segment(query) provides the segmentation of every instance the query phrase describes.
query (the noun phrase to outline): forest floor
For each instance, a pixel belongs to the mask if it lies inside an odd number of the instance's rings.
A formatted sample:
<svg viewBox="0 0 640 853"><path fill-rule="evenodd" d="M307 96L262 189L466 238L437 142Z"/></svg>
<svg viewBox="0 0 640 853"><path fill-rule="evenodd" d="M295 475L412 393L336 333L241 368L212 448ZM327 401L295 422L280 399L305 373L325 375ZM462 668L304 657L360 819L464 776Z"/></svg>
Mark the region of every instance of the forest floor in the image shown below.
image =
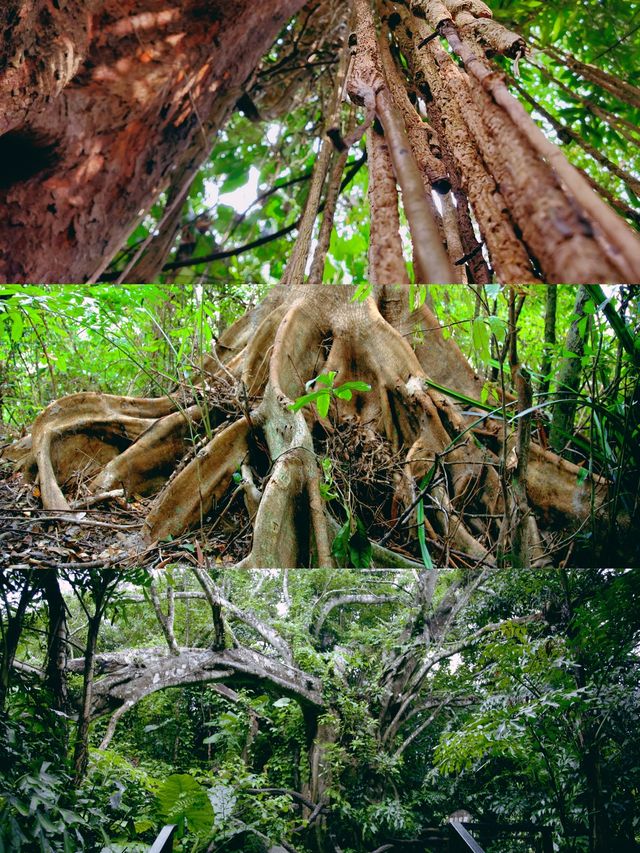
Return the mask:
<svg viewBox="0 0 640 853"><path fill-rule="evenodd" d="M160 569L176 563L203 565L232 566L250 550L252 533L246 510L239 500L230 500L226 512L218 514L217 521L208 515L199 529L171 540L157 543L141 551L133 546L141 531L152 499L136 495L130 500L119 493L98 507L89 505L91 500L79 495L73 503L73 512L60 513L41 509L39 487L0 459L0 569L59 568L68 569L125 567L135 554L136 566Z"/></svg>

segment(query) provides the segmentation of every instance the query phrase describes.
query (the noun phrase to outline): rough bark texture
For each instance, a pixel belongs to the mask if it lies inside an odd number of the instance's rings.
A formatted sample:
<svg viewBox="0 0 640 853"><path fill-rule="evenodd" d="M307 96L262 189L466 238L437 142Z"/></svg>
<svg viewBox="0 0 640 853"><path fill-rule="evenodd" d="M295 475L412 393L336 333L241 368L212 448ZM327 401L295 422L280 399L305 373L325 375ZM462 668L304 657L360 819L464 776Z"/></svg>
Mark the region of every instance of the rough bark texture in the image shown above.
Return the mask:
<svg viewBox="0 0 640 853"><path fill-rule="evenodd" d="M19 127L34 113L61 92L77 71L80 63L86 54L92 31L92 11L98 0L72 0L62 3L45 0L5 0L0 12L0 135ZM12 164L6 164L8 175Z"/></svg>
<svg viewBox="0 0 640 853"><path fill-rule="evenodd" d="M357 46L348 85L351 101L365 105L369 117L376 116L383 128L395 177L401 188L403 205L414 244L416 279L421 282L433 282L452 283L455 278L449 259L444 249L435 218L431 199L427 199L415 152L410 144L402 114L394 99L383 69L383 61L369 0L354 0ZM384 279L383 284L395 280Z"/></svg>
<svg viewBox="0 0 640 853"><path fill-rule="evenodd" d="M31 146L30 161L38 170L14 180L8 178L0 189L0 280L50 282L92 280L99 276L140 217L171 180L174 170L184 170L187 179L209 154L215 133L242 92L242 87L286 20L303 4L298 0L266 0L257 4L242 0L235 2L102 0L93 7L81 2L68 3L47 22L50 3L38 2L25 18L26 3L13 0L4 19L18 21L5 29L5 55L16 56L17 68L0 68L0 107L16 86L21 92L4 126L12 128L20 147ZM84 59L71 84L61 88L76 71L80 55Z"/></svg>
<svg viewBox="0 0 640 853"><path fill-rule="evenodd" d="M403 254L402 242L399 231L400 227L397 190L387 143L379 130L373 127L367 132L367 146L369 169L368 195L371 215L369 251L369 281L373 284L388 282L396 282L400 284L409 284L409 278Z"/></svg>
<svg viewBox="0 0 640 853"><path fill-rule="evenodd" d="M547 140L519 102L510 95L503 77L485 58L486 46L512 56L523 54L523 42L491 19L490 9L483 3L462 4L430 0L419 9L385 1L390 25L400 50L405 54L414 80L450 161L454 161L501 281L535 280L538 276L549 282L634 281L640 274L640 243L635 235L593 191L583 176L568 163L559 149ZM453 53L463 62L460 68L433 35L434 31L445 37ZM515 274L519 265L524 275Z"/></svg>
<svg viewBox="0 0 640 853"><path fill-rule="evenodd" d="M68 0L7 0L0 16L0 280L15 282L93 281L101 276L147 209L168 189L166 209L155 235L150 235L117 275L120 281L150 281L160 273L197 260L183 257L163 264L179 229L180 209L196 172L210 154L215 134L249 86L255 118L275 118L310 98L308 66L320 39L327 53L338 54L350 5L344 0L310 1L284 37L301 61L280 86L256 69L288 18L302 7L302 0L265 0L259 3L194 0ZM397 180L413 244L415 282L489 281L490 275L475 244L474 227L477 223L498 281L634 282L640 279L640 240L601 198L627 217L636 216L630 206L567 162L561 150L545 137L488 58L495 53L518 60L526 58L525 41L493 19L490 8L482 2L353 0L354 19L347 89L353 102L366 108L365 124L346 137L349 149L376 117L388 152L384 181L378 156L377 187L388 195L389 205L372 208L372 233L383 243L398 241L394 217L386 216ZM282 281L301 284L332 152L325 138L297 242ZM553 50L553 57L584 79L637 105L638 88ZM569 130L568 135L633 189L638 180ZM329 107L326 118L338 136L343 63L332 95L320 94ZM398 263L376 264L370 277L380 283L406 281ZM449 198L445 225L435 207L431 189L444 193L452 186L456 204ZM317 282L328 233L324 228L312 280ZM330 193L327 225L336 199Z"/></svg>
<svg viewBox="0 0 640 853"><path fill-rule="evenodd" d="M52 696L52 707L63 714L68 712L69 702L66 670L68 655L68 634L66 616L66 605L55 573L49 571L42 573L42 586L48 612L47 655L46 664L46 681Z"/></svg>

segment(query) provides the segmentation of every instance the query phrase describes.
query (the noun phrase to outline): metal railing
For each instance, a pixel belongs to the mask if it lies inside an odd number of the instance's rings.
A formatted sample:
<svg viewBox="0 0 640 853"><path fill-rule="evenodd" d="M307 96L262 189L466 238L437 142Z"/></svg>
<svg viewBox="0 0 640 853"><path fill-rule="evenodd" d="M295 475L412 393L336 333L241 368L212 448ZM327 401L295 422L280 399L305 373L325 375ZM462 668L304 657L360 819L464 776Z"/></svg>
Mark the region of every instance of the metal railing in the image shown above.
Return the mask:
<svg viewBox="0 0 640 853"><path fill-rule="evenodd" d="M168 825L163 827L149 851L149 853L173 853L173 841L177 826L173 825Z"/></svg>
<svg viewBox="0 0 640 853"><path fill-rule="evenodd" d="M452 821L449 824L450 840L450 850L477 853L485 853L477 838L478 835L484 843L486 839L494 840L502 836L520 836L524 835L535 840L535 849L541 853L553 853L552 831L550 827L524 822L508 824L501 824Z"/></svg>
<svg viewBox="0 0 640 853"><path fill-rule="evenodd" d="M457 849L466 851L467 849L473 853L484 853L483 849L475 839L468 831L463 823L459 821L452 821L449 823L450 841L449 848L455 850L455 841L458 841ZM453 839L454 845L450 844Z"/></svg>
<svg viewBox="0 0 640 853"><path fill-rule="evenodd" d="M550 827L543 827L530 823L499 824L483 823L469 823L453 820L444 827L435 828L428 831L428 837L422 843L433 845L445 845L449 853L485 853L484 849L471 832L494 839L501 835L521 835L538 836L539 843L537 849L542 853L553 853L552 833ZM148 853L173 853L173 842L177 826L169 825L163 827ZM395 849L392 844L382 849Z"/></svg>

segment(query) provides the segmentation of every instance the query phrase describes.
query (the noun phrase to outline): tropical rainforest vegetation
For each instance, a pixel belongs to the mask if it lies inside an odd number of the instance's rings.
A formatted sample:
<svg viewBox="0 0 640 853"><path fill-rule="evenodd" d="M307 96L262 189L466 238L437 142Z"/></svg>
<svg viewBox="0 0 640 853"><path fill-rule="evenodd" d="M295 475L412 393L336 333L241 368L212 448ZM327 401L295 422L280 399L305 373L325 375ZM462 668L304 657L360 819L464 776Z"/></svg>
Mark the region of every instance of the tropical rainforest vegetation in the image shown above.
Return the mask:
<svg viewBox="0 0 640 853"><path fill-rule="evenodd" d="M9 0L0 11L0 278L6 282L303 282L517 282L640 282L638 125L640 113L637 61L640 41L637 0L493 0L488 5L480 0L321 0L270 0L234 2L130 0Z"/></svg>
<svg viewBox="0 0 640 853"><path fill-rule="evenodd" d="M2 433L0 496L0 849L10 851L146 851L163 825L177 825L175 848L184 851L266 851L272 846L303 853L434 850L448 816L462 808L483 826L479 837L487 851L538 850L544 827L556 851L637 851L640 834L638 660L640 577L638 570L638 295L635 287L529 285L252 287L224 285L14 285L0 290L0 406ZM517 835L499 835L503 824L522 826Z"/></svg>
<svg viewBox="0 0 640 853"><path fill-rule="evenodd" d="M128 539L104 533L91 558L107 568L162 543L178 543L200 530L201 546L218 564L245 568L477 566L627 566L638 564L638 305L635 287L529 285L439 286L276 286L264 292L247 286L13 286L6 288L0 302L3 430L6 434L7 502L64 517L118 507L135 510ZM23 565L19 541L8 565Z"/></svg>
<svg viewBox="0 0 640 853"><path fill-rule="evenodd" d="M440 850L426 841L454 810L463 808L488 825L523 821L550 828L558 851L634 851L638 849L639 785L638 619L640 612L640 574L623 570L307 570L219 571L200 561L191 541L158 570L20 569L2 574L2 769L0 777L0 836L5 851L144 851L163 824L177 824L177 851L266 851L273 843L288 851ZM499 839L488 833L486 851L535 850L534 833Z"/></svg>

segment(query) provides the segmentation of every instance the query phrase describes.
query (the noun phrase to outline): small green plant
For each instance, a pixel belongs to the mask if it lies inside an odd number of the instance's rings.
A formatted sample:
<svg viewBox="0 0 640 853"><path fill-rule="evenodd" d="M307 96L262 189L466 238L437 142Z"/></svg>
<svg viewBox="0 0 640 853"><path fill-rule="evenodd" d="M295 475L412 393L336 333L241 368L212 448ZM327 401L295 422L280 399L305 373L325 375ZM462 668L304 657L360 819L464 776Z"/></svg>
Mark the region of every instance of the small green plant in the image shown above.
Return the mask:
<svg viewBox="0 0 640 853"><path fill-rule="evenodd" d="M371 386L367 383L355 380L346 382L336 387L334 384L338 371L331 371L327 374L322 374L306 383L307 390L315 384L322 386L317 390L299 397L288 408L295 413L307 405L315 403L319 416L323 418L327 416L333 398L351 401L354 391L367 392L371 390Z"/></svg>
<svg viewBox="0 0 640 853"><path fill-rule="evenodd" d="M332 542L332 554L341 564L355 568L368 568L372 561L372 547L363 523L358 517L353 518L349 513L347 519Z"/></svg>
<svg viewBox="0 0 640 853"><path fill-rule="evenodd" d="M373 288L371 284L367 283L362 283L357 286L351 300L353 302L364 302L373 293Z"/></svg>
<svg viewBox="0 0 640 853"><path fill-rule="evenodd" d="M334 482L331 459L326 457L321 460L321 466L324 480L319 485L320 494L323 499L328 501L339 497Z"/></svg>

